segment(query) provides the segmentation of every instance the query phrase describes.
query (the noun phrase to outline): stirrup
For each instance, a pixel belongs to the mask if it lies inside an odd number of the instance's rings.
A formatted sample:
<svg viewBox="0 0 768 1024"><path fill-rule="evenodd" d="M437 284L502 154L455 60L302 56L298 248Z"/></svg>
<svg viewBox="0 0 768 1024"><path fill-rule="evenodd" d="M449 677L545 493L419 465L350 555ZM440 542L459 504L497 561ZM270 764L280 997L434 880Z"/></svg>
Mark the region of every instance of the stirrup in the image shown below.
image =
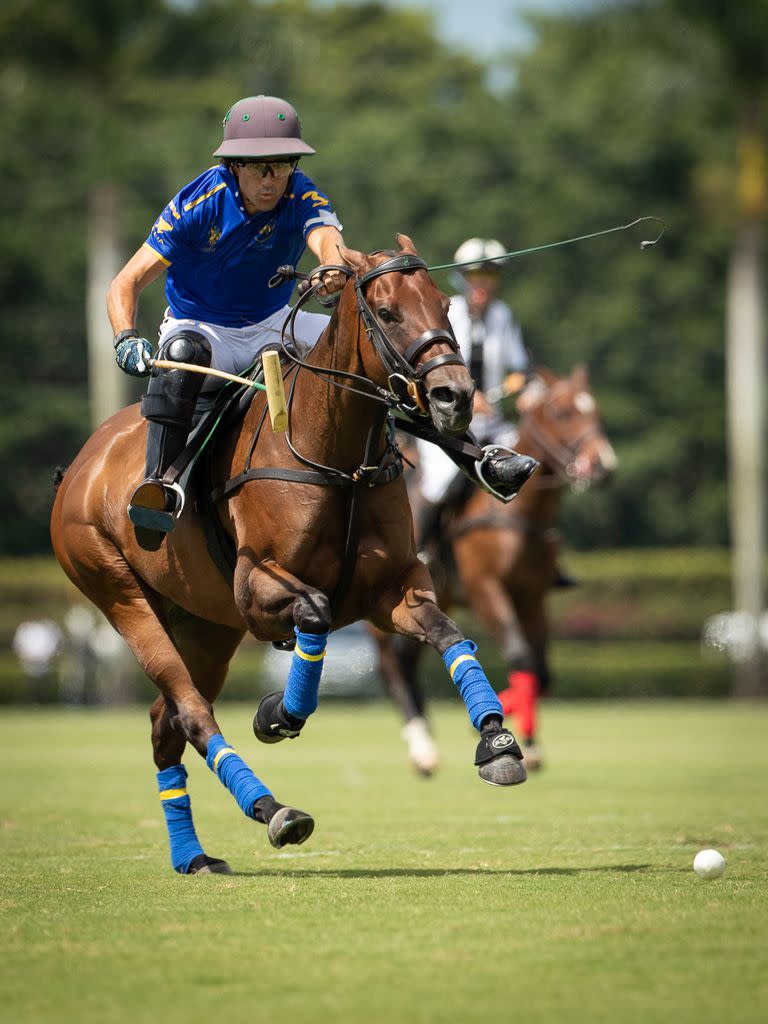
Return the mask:
<svg viewBox="0 0 768 1024"><path fill-rule="evenodd" d="M137 527L161 533L168 533L174 528L176 519L181 515L185 502L184 492L178 483L165 483L159 479L149 478L141 483L132 494L127 510L130 521Z"/></svg>
<svg viewBox="0 0 768 1024"><path fill-rule="evenodd" d="M475 472L482 488L499 500L506 504L515 499L519 493L519 489L510 495L505 495L499 492L486 478L483 472L482 466L486 457L498 455L510 455L519 456L519 453L507 447L494 444L489 444L482 447L484 454L483 459L475 461ZM539 467L537 462L531 473L524 483L529 479L535 469Z"/></svg>

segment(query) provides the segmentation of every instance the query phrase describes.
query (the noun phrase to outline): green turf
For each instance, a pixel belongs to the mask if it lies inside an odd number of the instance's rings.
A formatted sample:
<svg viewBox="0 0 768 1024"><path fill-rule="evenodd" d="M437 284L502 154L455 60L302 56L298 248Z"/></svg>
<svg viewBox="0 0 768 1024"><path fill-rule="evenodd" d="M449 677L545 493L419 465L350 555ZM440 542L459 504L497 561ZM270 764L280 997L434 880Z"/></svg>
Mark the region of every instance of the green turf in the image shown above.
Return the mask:
<svg viewBox="0 0 768 1024"><path fill-rule="evenodd" d="M458 704L443 704L435 713L444 766L431 782L412 777L401 748L394 713L382 705L325 706L298 741L261 748L250 734L250 708L229 704L220 711L223 730L283 800L314 812L318 827L307 845L280 853L269 848L264 828L248 821L195 754L186 757L198 830L209 853L229 859L236 877L183 878L171 873L150 758L146 717L138 711L5 711L0 726L4 768L2 791L2 1017L10 1022L262 1022L559 1022L714 1023L765 1021L768 1014L768 800L768 707L670 701L664 704L554 705L545 709L544 732L549 763L545 772L515 790L492 789L479 781L471 764L474 741ZM729 861L724 878L704 883L690 869L696 850L717 846Z"/></svg>

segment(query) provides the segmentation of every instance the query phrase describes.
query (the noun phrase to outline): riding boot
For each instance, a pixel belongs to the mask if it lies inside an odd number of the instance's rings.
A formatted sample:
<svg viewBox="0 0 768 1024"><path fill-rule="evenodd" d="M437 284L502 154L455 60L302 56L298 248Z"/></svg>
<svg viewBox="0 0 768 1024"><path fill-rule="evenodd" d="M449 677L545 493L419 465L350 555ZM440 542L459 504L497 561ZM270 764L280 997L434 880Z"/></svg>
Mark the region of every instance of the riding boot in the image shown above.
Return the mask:
<svg viewBox="0 0 768 1024"><path fill-rule="evenodd" d="M531 457L497 445L484 446L484 457L475 463L475 473L482 486L496 497L505 502L511 501L540 465L538 461Z"/></svg>
<svg viewBox="0 0 768 1024"><path fill-rule="evenodd" d="M129 518L136 528L140 541L149 530L151 549L156 549L165 534L172 530L184 504L184 494L177 481L165 479L165 475L186 445L196 401L204 379L202 374L177 370L158 369L153 370L146 395L142 399L141 411L148 421L145 478L132 494L128 508ZM199 332L187 331L175 336L161 347L157 358L208 366L211 362L210 342Z"/></svg>
<svg viewBox="0 0 768 1024"><path fill-rule="evenodd" d="M436 430L421 425L416 435L437 445L473 483L479 483L482 488L500 500L510 502L540 465L536 459L499 445L489 444L482 447L482 458L476 459L471 451L461 450L441 444L442 438ZM467 431L456 439L477 451L479 445L471 432Z"/></svg>

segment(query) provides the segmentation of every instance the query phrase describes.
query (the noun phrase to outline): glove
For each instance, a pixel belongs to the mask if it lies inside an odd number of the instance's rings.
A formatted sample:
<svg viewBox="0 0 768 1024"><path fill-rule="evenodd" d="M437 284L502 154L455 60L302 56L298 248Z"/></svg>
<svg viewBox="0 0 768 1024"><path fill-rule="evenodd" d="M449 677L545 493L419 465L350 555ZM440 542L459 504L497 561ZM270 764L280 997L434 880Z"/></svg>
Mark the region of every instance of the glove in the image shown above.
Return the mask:
<svg viewBox="0 0 768 1024"><path fill-rule="evenodd" d="M115 349L115 358L118 366L129 375L140 377L148 375L151 370L148 360L152 358L153 350L152 345L145 339L137 337L130 337L120 342Z"/></svg>

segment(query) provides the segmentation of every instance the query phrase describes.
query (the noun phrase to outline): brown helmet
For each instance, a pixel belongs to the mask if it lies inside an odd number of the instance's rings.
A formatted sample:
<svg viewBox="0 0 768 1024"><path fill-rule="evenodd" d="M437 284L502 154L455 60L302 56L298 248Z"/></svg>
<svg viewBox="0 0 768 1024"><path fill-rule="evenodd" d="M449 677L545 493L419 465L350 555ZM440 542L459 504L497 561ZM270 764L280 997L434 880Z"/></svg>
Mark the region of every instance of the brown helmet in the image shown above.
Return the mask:
<svg viewBox="0 0 768 1024"><path fill-rule="evenodd" d="M242 99L233 105L227 113L223 122L223 142L212 155L229 159L246 158L297 157L316 153L313 149L302 140L300 119L294 108L282 99L275 97L261 95Z"/></svg>

